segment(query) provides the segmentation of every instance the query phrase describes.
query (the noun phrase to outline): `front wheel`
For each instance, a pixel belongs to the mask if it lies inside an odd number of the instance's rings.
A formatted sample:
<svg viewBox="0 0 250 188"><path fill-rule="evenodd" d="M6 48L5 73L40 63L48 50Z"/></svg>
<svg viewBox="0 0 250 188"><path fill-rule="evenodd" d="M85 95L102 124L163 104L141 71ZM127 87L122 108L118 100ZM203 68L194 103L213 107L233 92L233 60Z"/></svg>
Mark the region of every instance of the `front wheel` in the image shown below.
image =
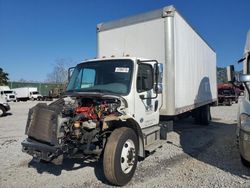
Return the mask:
<svg viewBox="0 0 250 188"><path fill-rule="evenodd" d="M122 186L128 183L132 178L134 174L137 165L138 157L138 139L134 131L130 128L125 127L121 127L121 128L116 129L113 131L108 139L104 152L103 160L103 164L104 174L107 180L112 184Z"/></svg>
<svg viewBox="0 0 250 188"><path fill-rule="evenodd" d="M0 105L0 117L6 115L6 111L4 107Z"/></svg>

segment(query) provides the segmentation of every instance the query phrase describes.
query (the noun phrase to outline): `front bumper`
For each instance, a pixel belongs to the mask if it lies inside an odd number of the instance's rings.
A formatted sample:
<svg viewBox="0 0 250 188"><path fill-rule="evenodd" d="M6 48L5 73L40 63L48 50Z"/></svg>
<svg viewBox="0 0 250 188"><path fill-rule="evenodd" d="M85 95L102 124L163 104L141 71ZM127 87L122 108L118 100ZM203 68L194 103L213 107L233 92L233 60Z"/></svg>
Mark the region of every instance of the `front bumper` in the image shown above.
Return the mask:
<svg viewBox="0 0 250 188"><path fill-rule="evenodd" d="M22 151L32 156L36 159L38 160L51 161L57 157L62 154L62 152L60 148L53 146L48 145L40 142L38 142L29 138L28 138L22 142Z"/></svg>
<svg viewBox="0 0 250 188"><path fill-rule="evenodd" d="M250 132L247 132L241 129L239 135L239 145L240 153L244 159L250 162Z"/></svg>

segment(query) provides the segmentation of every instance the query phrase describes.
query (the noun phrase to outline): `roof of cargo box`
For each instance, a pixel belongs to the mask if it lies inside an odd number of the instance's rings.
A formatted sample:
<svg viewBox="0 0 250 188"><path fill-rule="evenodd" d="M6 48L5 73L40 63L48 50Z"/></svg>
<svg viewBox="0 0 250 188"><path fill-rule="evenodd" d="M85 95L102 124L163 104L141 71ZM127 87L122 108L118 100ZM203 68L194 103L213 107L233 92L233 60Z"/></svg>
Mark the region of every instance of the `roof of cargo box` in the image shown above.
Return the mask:
<svg viewBox="0 0 250 188"><path fill-rule="evenodd" d="M147 21L152 20L159 18L163 18L169 16L169 14L172 14L172 12L176 11L176 10L172 4L171 6L167 6L163 8L148 12L133 16L127 17L117 20L104 23L101 23L97 25L97 31L103 31L125 26Z"/></svg>
<svg viewBox="0 0 250 188"><path fill-rule="evenodd" d="M215 52L215 51L206 41L196 30L196 29L189 24L186 20L176 9L173 5L168 6L164 7L163 8L140 14L135 15L133 16L127 17L120 19L103 23L101 23L97 24L97 32L99 32L113 29L139 23L144 22L145 22L156 19L161 18L169 17L174 15L174 12L177 12L186 22L200 37L211 49L212 50Z"/></svg>
<svg viewBox="0 0 250 188"><path fill-rule="evenodd" d="M245 54L250 52L250 28L247 34L247 37L244 51Z"/></svg>

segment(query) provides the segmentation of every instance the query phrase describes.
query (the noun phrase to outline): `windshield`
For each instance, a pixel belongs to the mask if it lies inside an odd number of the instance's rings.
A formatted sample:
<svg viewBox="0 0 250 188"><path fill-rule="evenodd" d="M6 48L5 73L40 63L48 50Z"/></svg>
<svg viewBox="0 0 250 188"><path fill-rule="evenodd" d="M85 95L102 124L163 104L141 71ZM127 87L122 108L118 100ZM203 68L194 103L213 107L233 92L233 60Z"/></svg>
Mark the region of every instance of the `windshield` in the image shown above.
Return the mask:
<svg viewBox="0 0 250 188"><path fill-rule="evenodd" d="M76 91L91 92L112 93L124 95L128 94L130 90L131 79L133 67L133 64L131 60L105 60L101 61L91 62L81 64L76 67L72 75L66 91Z"/></svg>
<svg viewBox="0 0 250 188"><path fill-rule="evenodd" d="M13 91L7 90L9 91L4 91L5 94L13 94Z"/></svg>
<svg viewBox="0 0 250 188"><path fill-rule="evenodd" d="M34 95L39 94L36 90L35 92L30 92Z"/></svg>
<svg viewBox="0 0 250 188"><path fill-rule="evenodd" d="M220 89L219 88L218 93L222 95L224 94L231 95L231 94L234 95L235 93L236 92L232 89Z"/></svg>

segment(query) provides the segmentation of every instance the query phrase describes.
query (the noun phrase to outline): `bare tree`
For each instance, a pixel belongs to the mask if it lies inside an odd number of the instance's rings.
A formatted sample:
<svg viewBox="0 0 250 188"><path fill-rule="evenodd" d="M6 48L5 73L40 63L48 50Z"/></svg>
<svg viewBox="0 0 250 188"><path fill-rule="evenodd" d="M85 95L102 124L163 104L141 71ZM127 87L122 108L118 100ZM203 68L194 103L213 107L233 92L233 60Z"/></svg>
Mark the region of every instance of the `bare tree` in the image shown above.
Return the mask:
<svg viewBox="0 0 250 188"><path fill-rule="evenodd" d="M66 83L67 81L67 68L66 68L69 63L72 63L72 60L64 59L65 58L61 58L56 60L56 63L54 67L52 72L48 74L47 75L47 80L45 81L52 83Z"/></svg>

